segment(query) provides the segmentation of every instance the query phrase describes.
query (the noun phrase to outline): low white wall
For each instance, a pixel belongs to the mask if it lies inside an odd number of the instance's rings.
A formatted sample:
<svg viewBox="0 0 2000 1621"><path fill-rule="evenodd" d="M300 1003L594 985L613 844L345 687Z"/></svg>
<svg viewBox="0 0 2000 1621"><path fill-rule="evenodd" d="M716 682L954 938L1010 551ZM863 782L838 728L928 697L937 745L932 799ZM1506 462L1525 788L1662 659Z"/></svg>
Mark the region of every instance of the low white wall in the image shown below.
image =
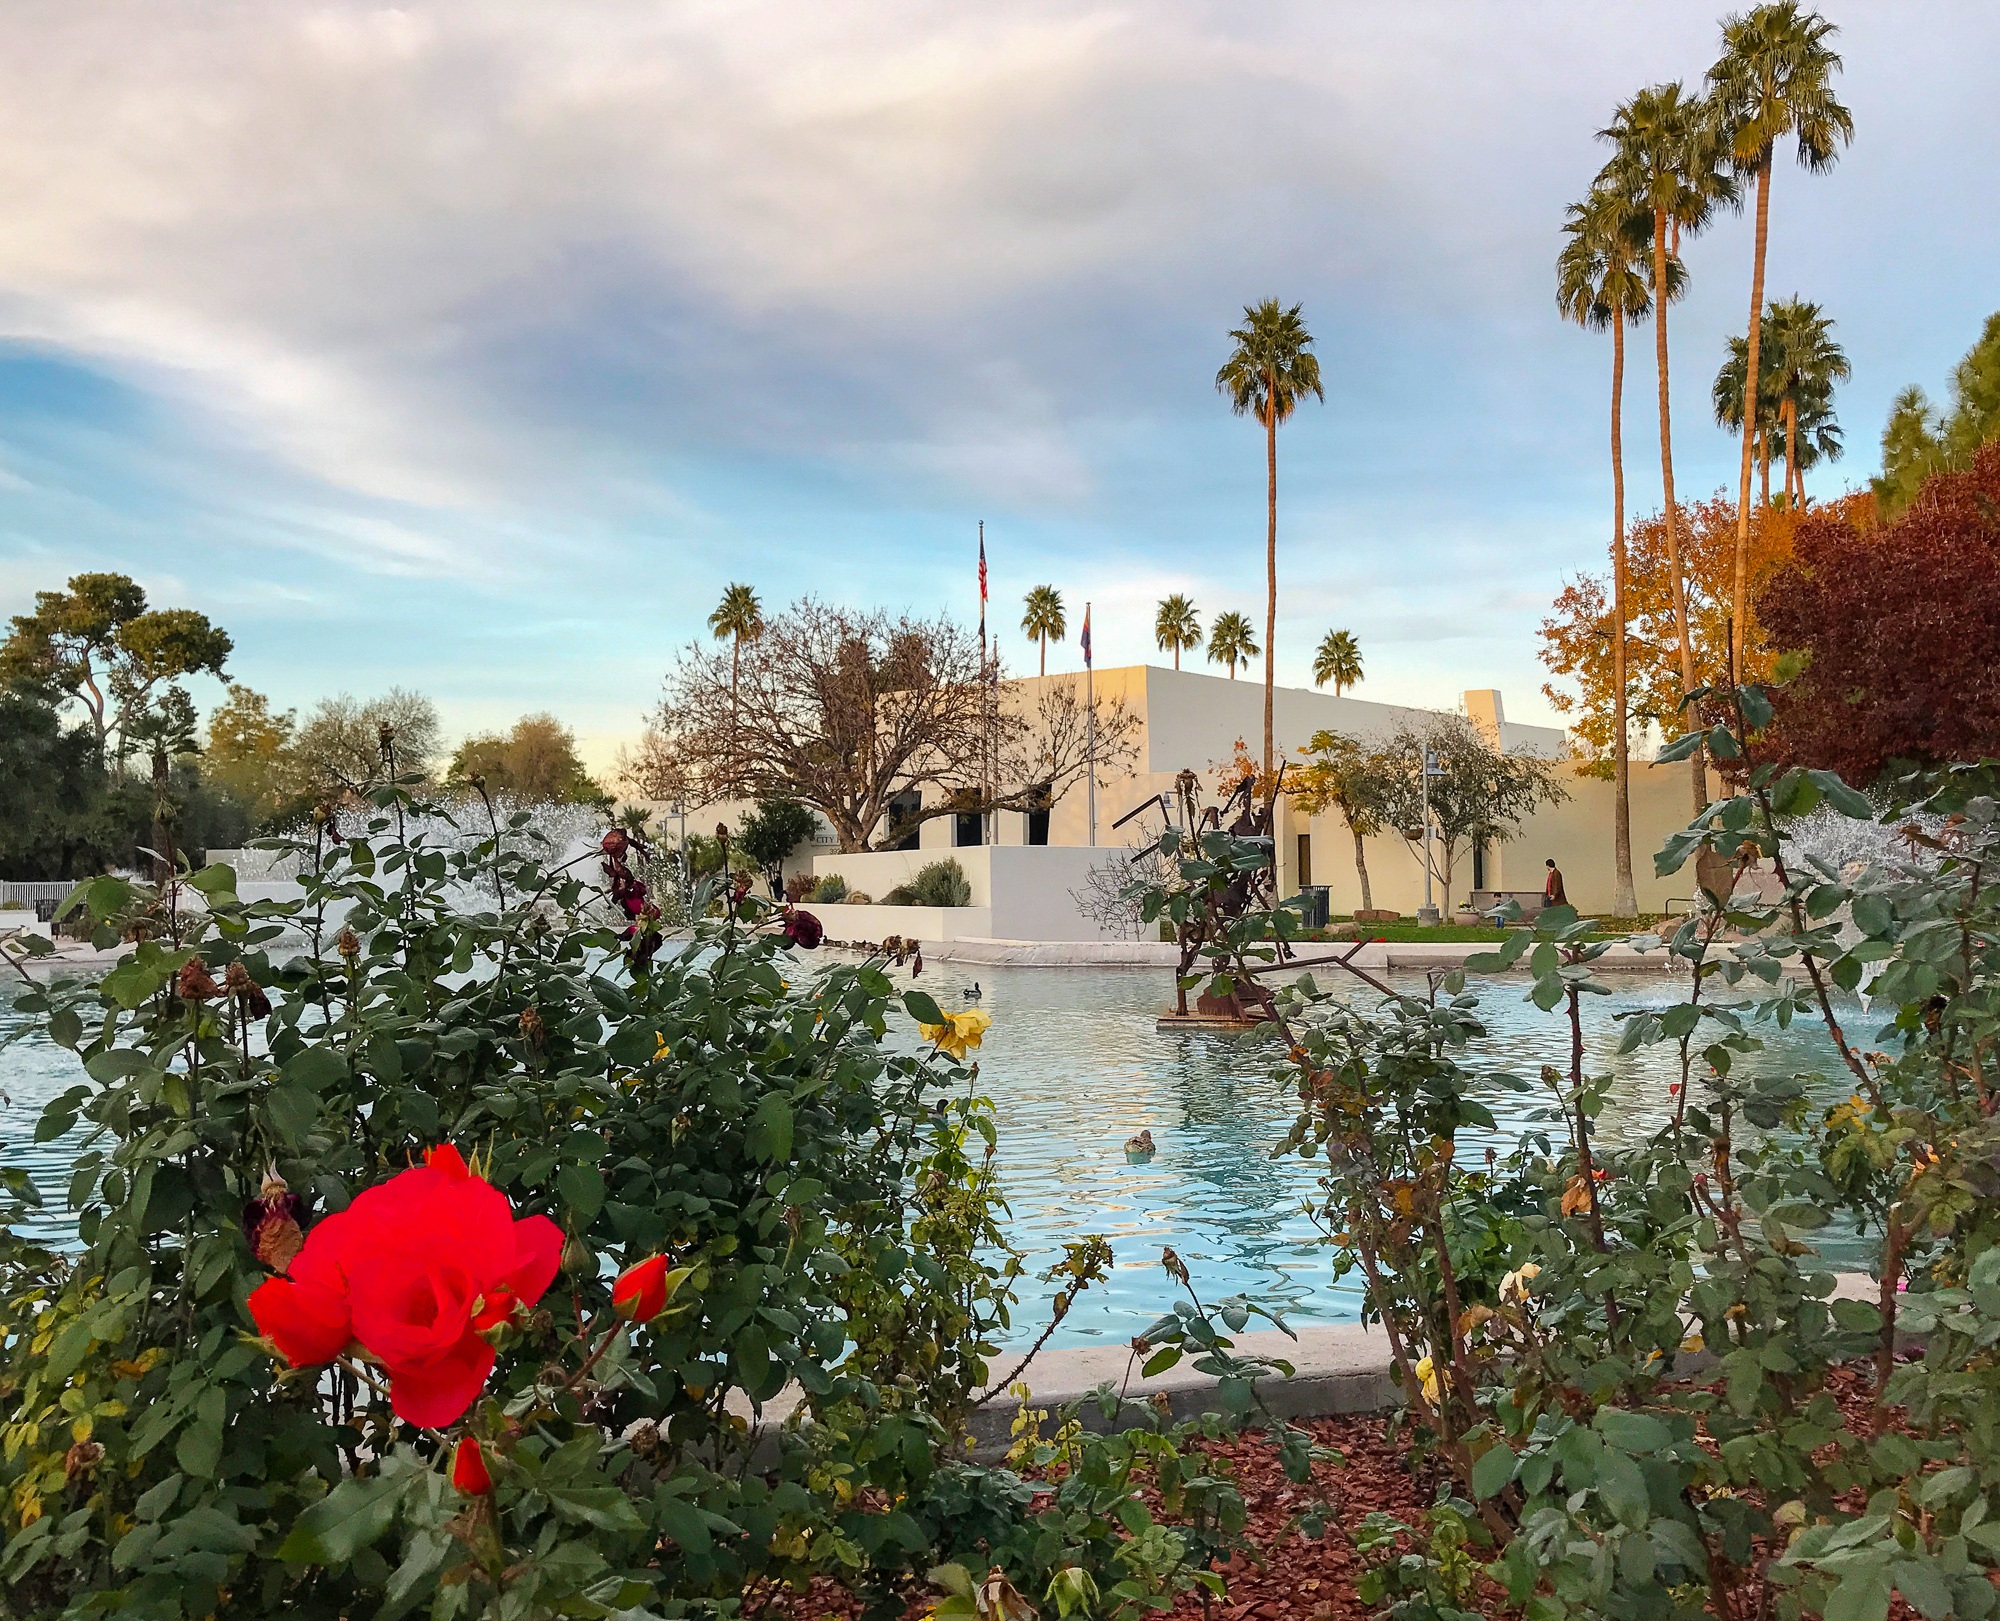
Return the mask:
<svg viewBox="0 0 2000 1621"><path fill-rule="evenodd" d="M882 931L926 938L997 938L1013 940L1089 941L1119 938L1082 915L1072 893L1083 888L1093 867L1123 857L1124 851L1101 847L1000 845L931 850L820 855L813 860L816 877L838 872L853 891L866 892L876 903L889 891L911 880L923 866L945 858L957 859L971 890L971 906L947 911L960 915L948 934L930 934L886 923ZM932 910L927 908L819 906L807 903L817 913L864 911L894 913ZM963 914L978 912L986 921L976 930L963 921ZM880 938L880 933L863 933L848 938Z"/></svg>
<svg viewBox="0 0 2000 1621"><path fill-rule="evenodd" d="M909 906L827 904L802 903L822 923L830 940L877 942L891 935L927 941L992 937L992 912L984 907L944 908Z"/></svg>

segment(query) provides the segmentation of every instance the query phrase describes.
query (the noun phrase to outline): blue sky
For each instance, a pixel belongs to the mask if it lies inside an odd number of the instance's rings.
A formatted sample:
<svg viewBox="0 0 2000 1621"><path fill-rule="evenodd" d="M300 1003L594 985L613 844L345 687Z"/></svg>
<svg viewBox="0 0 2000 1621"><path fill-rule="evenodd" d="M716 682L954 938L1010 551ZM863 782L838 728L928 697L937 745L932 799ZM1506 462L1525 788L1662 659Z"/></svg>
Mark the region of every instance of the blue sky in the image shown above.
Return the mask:
<svg viewBox="0 0 2000 1621"><path fill-rule="evenodd" d="M975 522L986 519L998 621L1019 667L1018 598L1039 581L1094 604L1099 662L1151 659L1151 605L1169 590L1262 615L1263 462L1258 436L1211 387L1240 305L1268 293L1304 302L1329 392L1282 433L1280 680L1302 681L1322 630L1353 628L1367 657L1366 697L1449 704L1465 686L1501 686L1514 719L1546 719L1533 630L1566 574L1597 567L1608 535L1607 341L1560 324L1550 289L1559 222L1603 158L1591 134L1632 89L1709 65L1719 10L1693 5L951 4L463 4L404 7L23 0L0 28L0 613L81 568L121 568L234 632L234 674L286 705L401 683L432 693L456 732L553 709L601 760L638 726L666 664L733 578L778 604L800 594L971 614ZM1780 167L1774 189L1770 290L1824 303L1855 366L1839 404L1851 452L1816 484L1822 494L1867 478L1889 397L1913 380L1935 393L2000 297L1992 154L2000 148L2000 11L1984 5L1835 4L1857 141L1829 176ZM1749 222L1732 217L1687 248L1692 291L1674 313L1678 476L1690 496L1733 480L1734 449L1708 421L1707 386L1748 300ZM1658 502L1649 344L1628 375L1628 464L1635 512Z"/></svg>

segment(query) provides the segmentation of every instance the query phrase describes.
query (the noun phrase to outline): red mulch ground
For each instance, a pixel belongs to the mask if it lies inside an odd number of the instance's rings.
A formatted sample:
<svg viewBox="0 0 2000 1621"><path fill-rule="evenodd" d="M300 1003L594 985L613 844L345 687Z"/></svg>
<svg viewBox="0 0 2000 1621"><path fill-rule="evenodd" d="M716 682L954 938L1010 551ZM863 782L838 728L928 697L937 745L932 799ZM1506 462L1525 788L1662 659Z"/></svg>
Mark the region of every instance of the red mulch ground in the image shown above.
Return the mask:
<svg viewBox="0 0 2000 1621"><path fill-rule="evenodd" d="M1210 1621L1364 1621L1376 1612L1355 1593L1362 1566L1347 1534L1366 1514L1381 1509L1410 1524L1435 1501L1442 1472L1423 1460L1412 1460L1406 1434L1393 1435L1388 1414L1299 1421L1319 1445L1338 1450L1343 1461L1315 1465L1310 1484L1295 1485L1286 1479L1273 1450L1260 1434L1203 1449L1226 1459L1249 1510L1248 1535L1263 1554L1263 1564L1238 1557L1222 1568L1228 1595L1210 1608ZM850 1621L860 1608L836 1583L816 1581L807 1593L751 1596L745 1610L770 1621ZM1873 1372L1856 1366L1835 1371L1830 1382L1850 1426L1865 1434ZM1290 1529L1294 1516L1317 1500L1333 1510L1326 1534L1314 1541ZM1190 1620L1203 1614L1198 1595L1183 1595L1172 1614ZM909 1616L920 1616L937 1595L914 1594ZM1892 1616L1913 1616L1898 1598ZM1513 1613L1494 1606L1495 1615Z"/></svg>

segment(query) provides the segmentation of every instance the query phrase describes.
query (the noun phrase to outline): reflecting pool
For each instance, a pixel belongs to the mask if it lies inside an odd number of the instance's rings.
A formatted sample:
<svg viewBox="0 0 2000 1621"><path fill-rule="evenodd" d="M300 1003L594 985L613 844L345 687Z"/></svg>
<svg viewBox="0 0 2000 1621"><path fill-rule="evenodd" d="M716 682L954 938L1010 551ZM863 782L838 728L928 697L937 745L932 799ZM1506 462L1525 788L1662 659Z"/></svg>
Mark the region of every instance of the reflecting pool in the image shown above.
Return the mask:
<svg viewBox="0 0 2000 1621"><path fill-rule="evenodd" d="M964 967L934 963L920 982L948 1009L963 1007L974 979L994 1023L981 1052L980 1088L995 1100L1013 1238L1036 1273L1060 1257L1062 1241L1096 1231L1112 1241L1117 1263L1111 1279L1085 1295L1051 1343L1076 1344L1129 1339L1172 1297L1158 1257L1170 1245L1188 1264L1205 1299L1245 1293L1297 1322L1353 1318L1355 1294L1333 1281L1328 1253L1306 1212L1322 1163L1269 1155L1294 1116L1294 1098L1270 1073L1276 1054L1270 1038L1156 1033L1154 1022L1171 995L1161 970ZM46 1100L81 1079L80 1066L14 1010L12 987L0 991L0 1037L17 1036L0 1054L0 1137L7 1161L31 1169L48 1203L34 1230L59 1239L69 1226L63 1194L81 1130L50 1144L33 1144L33 1127ZM1681 1000L1686 981L1652 973L1606 975L1612 995L1585 999L1588 1064L1617 1078L1602 1131L1613 1142L1641 1137L1665 1120L1673 1068L1669 1048L1616 1057L1617 1013ZM1542 1063L1566 1059L1567 1029L1526 1001L1526 979L1475 982L1489 1034L1467 1066L1535 1075ZM1767 1049L1752 1061L1779 1071L1837 1075L1831 1044L1816 1024L1759 1030ZM1012 1338L1031 1340L1047 1320L1041 1306L1052 1286L1027 1284ZM1486 1099L1510 1146L1526 1106L1517 1095L1496 1087ZM1158 1152L1145 1164L1128 1163L1123 1143L1141 1129L1151 1130ZM1858 1264L1835 1238L1822 1245L1830 1260ZM1398 976L1398 985L1421 992L1421 975ZM1847 1089L1829 1078L1829 1098Z"/></svg>

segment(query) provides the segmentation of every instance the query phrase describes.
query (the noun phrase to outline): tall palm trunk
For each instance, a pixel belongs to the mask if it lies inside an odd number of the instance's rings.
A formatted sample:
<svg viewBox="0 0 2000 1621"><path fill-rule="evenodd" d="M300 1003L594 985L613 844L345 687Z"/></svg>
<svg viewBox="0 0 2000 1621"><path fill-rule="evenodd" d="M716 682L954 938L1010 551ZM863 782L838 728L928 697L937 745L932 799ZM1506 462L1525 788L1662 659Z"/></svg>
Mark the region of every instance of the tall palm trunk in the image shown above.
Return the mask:
<svg viewBox="0 0 2000 1621"><path fill-rule="evenodd" d="M1684 694L1697 686L1691 647L1686 579L1680 549L1672 451L1667 314L1668 289L1666 219L1664 209L1656 210L1653 243L1658 402L1665 524L1683 690ZM1691 757L1691 791L1696 814L1707 808L1708 800L1704 755L1698 747ZM1755 396L1746 393L1746 402Z"/></svg>
<svg viewBox="0 0 2000 1621"><path fill-rule="evenodd" d="M1610 419L1610 432L1615 514L1613 565L1614 804L1614 915L1623 917L1637 914L1631 854L1627 693L1627 617L1625 599L1627 568L1624 474L1622 459L1622 395L1625 353L1623 311L1613 313L1614 359Z"/></svg>
<svg viewBox="0 0 2000 1621"><path fill-rule="evenodd" d="M1177 673L1180 669L1180 663L1181 647L1177 639L1173 647L1174 668Z"/></svg>
<svg viewBox="0 0 2000 1621"><path fill-rule="evenodd" d="M1768 432L1759 432L1757 442L1757 454L1760 482L1760 504L1767 509L1770 505L1769 474L1771 451ZM1786 481L1789 492L1789 467Z"/></svg>
<svg viewBox="0 0 2000 1621"><path fill-rule="evenodd" d="M1046 677L1046 661L1047 633L1043 632L1038 638L1040 646L1040 659L1039 676Z"/></svg>
<svg viewBox="0 0 2000 1621"><path fill-rule="evenodd" d="M1745 394L1745 433L1741 460L1731 624L1731 649L1735 669L1745 669L1744 652L1748 610L1749 526L1755 402L1759 383L1761 321L1764 304L1764 287L1772 158L1768 150L1758 169L1751 304L1748 330Z"/></svg>
<svg viewBox="0 0 2000 1621"><path fill-rule="evenodd" d="M1276 475L1277 379L1274 372L1267 374L1268 395L1266 413L1267 439L1267 612L1264 648L1265 670L1263 732L1263 770L1267 777L1274 771L1274 668L1276 596L1277 592L1276 547L1277 520Z"/></svg>
<svg viewBox="0 0 2000 1621"><path fill-rule="evenodd" d="M1786 442L1786 478L1787 494L1795 510L1804 502L1803 475L1798 463L1797 420L1796 400L1787 398L1784 407Z"/></svg>

